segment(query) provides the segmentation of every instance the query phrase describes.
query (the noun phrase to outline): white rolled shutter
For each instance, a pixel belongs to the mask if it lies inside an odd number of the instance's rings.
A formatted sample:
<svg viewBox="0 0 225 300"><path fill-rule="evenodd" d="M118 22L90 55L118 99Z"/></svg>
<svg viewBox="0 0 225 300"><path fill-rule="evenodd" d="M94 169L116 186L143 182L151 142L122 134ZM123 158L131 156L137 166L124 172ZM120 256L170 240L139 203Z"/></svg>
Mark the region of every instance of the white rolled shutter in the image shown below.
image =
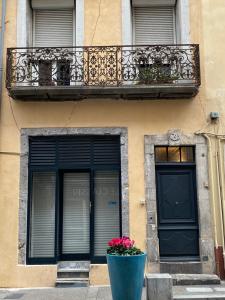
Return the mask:
<svg viewBox="0 0 225 300"><path fill-rule="evenodd" d="M116 237L120 237L120 220L119 213L120 215L119 200L119 173L116 171L97 171L95 177L95 194L94 227L94 242L95 256L105 256L108 245L108 241Z"/></svg>
<svg viewBox="0 0 225 300"><path fill-rule="evenodd" d="M63 254L85 254L89 253L90 249L89 241L90 233L90 182L89 173L64 173L63 200Z"/></svg>
<svg viewBox="0 0 225 300"><path fill-rule="evenodd" d="M35 10L34 13L35 14L34 18L34 47L60 47L73 46L73 9L63 9L61 10Z"/></svg>
<svg viewBox="0 0 225 300"><path fill-rule="evenodd" d="M173 44L175 39L174 20L174 6L165 6L163 7L133 7L133 25L135 40L135 44L139 45L143 44L147 45L156 44Z"/></svg>
<svg viewBox="0 0 225 300"><path fill-rule="evenodd" d="M30 257L54 257L55 241L55 193L56 177L54 173L46 173L34 173L32 183L32 197L31 210L30 233Z"/></svg>

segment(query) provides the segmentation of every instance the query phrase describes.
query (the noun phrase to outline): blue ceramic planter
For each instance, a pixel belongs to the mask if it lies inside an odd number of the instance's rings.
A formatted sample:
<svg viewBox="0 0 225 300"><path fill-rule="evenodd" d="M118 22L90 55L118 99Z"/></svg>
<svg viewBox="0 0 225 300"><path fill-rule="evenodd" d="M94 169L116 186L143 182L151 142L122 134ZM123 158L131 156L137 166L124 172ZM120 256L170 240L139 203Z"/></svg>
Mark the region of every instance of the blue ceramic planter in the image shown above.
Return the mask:
<svg viewBox="0 0 225 300"><path fill-rule="evenodd" d="M144 270L145 266L146 254L140 254L142 255L126 256L119 256L107 255L107 261L110 279L113 300L141 300L144 276Z"/></svg>

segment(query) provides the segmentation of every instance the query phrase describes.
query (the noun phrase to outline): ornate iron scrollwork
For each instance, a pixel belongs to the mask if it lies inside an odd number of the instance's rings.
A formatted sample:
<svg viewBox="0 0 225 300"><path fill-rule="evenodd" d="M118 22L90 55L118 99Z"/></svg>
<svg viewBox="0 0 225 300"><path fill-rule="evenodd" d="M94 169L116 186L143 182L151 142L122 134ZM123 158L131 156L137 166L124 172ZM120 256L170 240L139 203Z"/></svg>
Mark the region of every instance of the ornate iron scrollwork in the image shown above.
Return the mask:
<svg viewBox="0 0 225 300"><path fill-rule="evenodd" d="M62 86L73 85L96 86L116 86L134 84L149 84L147 85L160 84L193 83L200 86L199 46L195 45L164 45L142 46L113 46L57 48L9 48L7 54L7 89L14 85L19 86Z"/></svg>

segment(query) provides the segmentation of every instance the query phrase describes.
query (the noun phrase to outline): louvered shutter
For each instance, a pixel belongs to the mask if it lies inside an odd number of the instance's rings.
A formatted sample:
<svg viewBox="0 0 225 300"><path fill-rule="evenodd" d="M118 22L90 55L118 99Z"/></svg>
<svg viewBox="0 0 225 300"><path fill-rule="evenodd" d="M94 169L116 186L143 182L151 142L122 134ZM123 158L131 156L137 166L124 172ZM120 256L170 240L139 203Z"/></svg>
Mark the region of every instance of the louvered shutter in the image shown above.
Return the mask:
<svg viewBox="0 0 225 300"><path fill-rule="evenodd" d="M120 235L119 198L119 172L115 171L98 171L96 173L94 182L95 186L95 191L94 220L94 242L95 256L105 256L106 254L107 245L108 241L115 237L119 237Z"/></svg>
<svg viewBox="0 0 225 300"><path fill-rule="evenodd" d="M30 140L30 144L29 163L30 167L47 166L57 166L65 168L65 166L72 167L82 167L80 166L90 167L93 165L120 165L120 138L117 136L73 136L69 137L32 137Z"/></svg>
<svg viewBox="0 0 225 300"><path fill-rule="evenodd" d="M45 139L39 138L33 138L35 139L30 139L29 148L29 165L33 167L40 166L44 167L45 166L53 166L56 164L57 152L57 145L55 140L50 138L43 138Z"/></svg>
<svg viewBox="0 0 225 300"><path fill-rule="evenodd" d="M135 38L135 44L139 45L144 44L142 45L161 44L174 44L174 38L175 34L174 29L174 7L170 6L165 6L163 7L133 7L133 26Z"/></svg>
<svg viewBox="0 0 225 300"><path fill-rule="evenodd" d="M54 257L55 241L55 193L56 177L54 173L46 173L42 172L40 173L34 173L32 183L32 198L31 211L30 234L30 257Z"/></svg>
<svg viewBox="0 0 225 300"><path fill-rule="evenodd" d="M63 254L82 254L89 253L90 249L89 245L90 229L89 205L90 201L90 177L88 173L64 173L63 194Z"/></svg>
<svg viewBox="0 0 225 300"><path fill-rule="evenodd" d="M34 41L35 47L60 47L73 46L73 9L63 9L61 10L34 10L35 15L34 30Z"/></svg>

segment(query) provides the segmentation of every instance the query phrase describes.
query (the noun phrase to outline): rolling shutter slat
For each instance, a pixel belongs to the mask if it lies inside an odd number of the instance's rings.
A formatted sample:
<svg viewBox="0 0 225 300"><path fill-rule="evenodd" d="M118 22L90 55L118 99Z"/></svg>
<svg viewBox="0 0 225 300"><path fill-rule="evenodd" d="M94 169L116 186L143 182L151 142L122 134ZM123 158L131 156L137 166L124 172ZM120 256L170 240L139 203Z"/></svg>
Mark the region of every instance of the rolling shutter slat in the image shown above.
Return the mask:
<svg viewBox="0 0 225 300"><path fill-rule="evenodd" d="M30 245L31 249L30 254L31 257L54 257L55 241L55 187L56 181L54 173L34 173L33 177L32 188L32 199L31 222L31 241Z"/></svg>
<svg viewBox="0 0 225 300"><path fill-rule="evenodd" d="M89 232L90 224L89 212L90 192L90 181L88 173L65 173L64 176L64 187L63 222L63 254L67 254L74 253L79 254L89 253L89 242L90 230Z"/></svg>
<svg viewBox="0 0 225 300"><path fill-rule="evenodd" d="M155 44L174 44L174 7L168 6L166 7L135 7L133 13L134 11L134 20L135 44L144 44L148 45Z"/></svg>
<svg viewBox="0 0 225 300"><path fill-rule="evenodd" d="M73 45L73 9L65 9L63 10L35 10L35 47L64 47Z"/></svg>
<svg viewBox="0 0 225 300"><path fill-rule="evenodd" d="M102 256L106 255L107 244L109 240L115 237L120 237L119 202L119 173L115 171L97 171L95 178L95 209L94 240L95 256Z"/></svg>

